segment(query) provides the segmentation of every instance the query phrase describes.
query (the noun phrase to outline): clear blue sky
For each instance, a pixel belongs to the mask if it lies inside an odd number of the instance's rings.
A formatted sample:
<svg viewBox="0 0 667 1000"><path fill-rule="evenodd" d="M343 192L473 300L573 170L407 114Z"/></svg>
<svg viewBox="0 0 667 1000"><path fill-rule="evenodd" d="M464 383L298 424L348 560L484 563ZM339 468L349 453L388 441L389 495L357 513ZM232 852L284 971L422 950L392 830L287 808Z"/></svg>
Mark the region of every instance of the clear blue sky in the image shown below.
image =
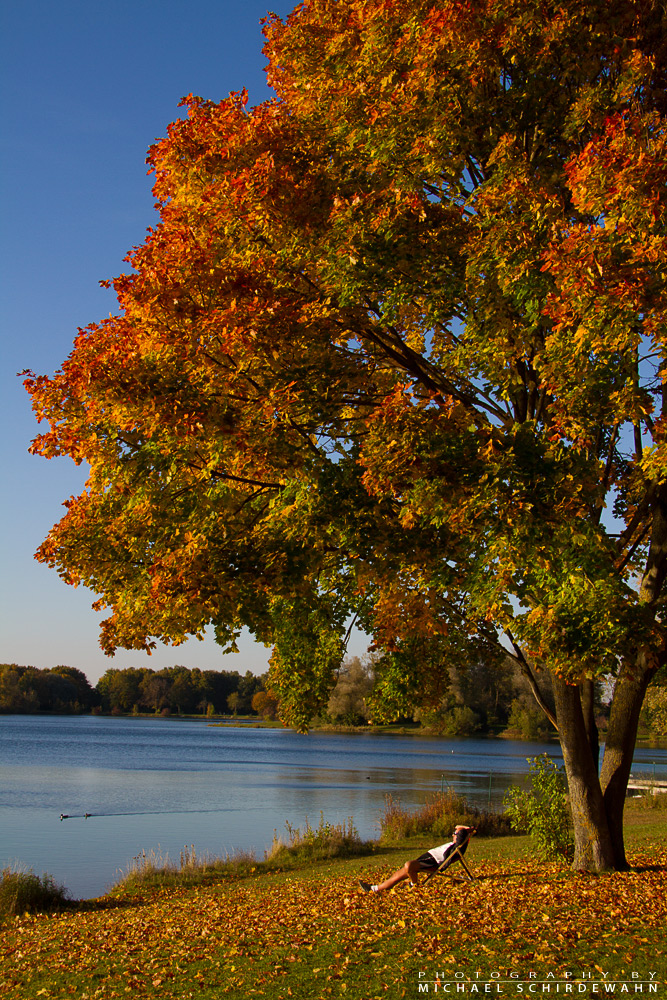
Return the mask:
<svg viewBox="0 0 667 1000"><path fill-rule="evenodd" d="M46 460L28 455L27 449L36 429L28 397L15 373L25 368L51 375L69 353L76 329L116 311L113 293L100 288L98 282L122 272L126 251L143 241L145 229L156 220L145 164L146 149L180 113L177 102L189 92L217 101L246 85L253 105L270 96L265 84L260 21L267 9L265 0L26 0L4 4L0 17L2 92L2 223L1 235L2 409L2 569L0 661L43 667L68 664L83 670L93 682L110 666L148 665L156 669L178 663L204 668L264 672L268 651L247 639L239 656L224 656L212 640L159 649L150 659L141 653L120 651L109 660L98 647L98 615L91 610L92 593L64 585L53 571L33 561L33 553L53 523L61 518L63 499L80 491L86 474L67 459ZM272 9L284 16L294 4L274 0Z"/></svg>

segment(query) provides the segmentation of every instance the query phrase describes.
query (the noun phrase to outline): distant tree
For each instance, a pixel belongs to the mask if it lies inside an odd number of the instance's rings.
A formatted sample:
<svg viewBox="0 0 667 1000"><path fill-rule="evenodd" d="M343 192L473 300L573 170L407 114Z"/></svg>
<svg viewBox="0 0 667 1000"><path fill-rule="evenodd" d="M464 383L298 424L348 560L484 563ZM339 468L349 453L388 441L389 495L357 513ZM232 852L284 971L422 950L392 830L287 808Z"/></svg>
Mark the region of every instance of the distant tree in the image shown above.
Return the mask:
<svg viewBox="0 0 667 1000"><path fill-rule="evenodd" d="M237 711L247 712L251 710L251 700L254 692L263 688L263 681L248 670L243 678L237 671L204 671L179 665L155 671L149 668L110 668L100 679L93 695L100 700L106 711L130 712L139 707L158 713L167 711L171 713L188 714L196 712L209 713L222 713L228 708L227 697L235 692L238 704ZM65 673L73 668L63 668Z"/></svg>
<svg viewBox="0 0 667 1000"><path fill-rule="evenodd" d="M0 669L0 712L7 714L22 714L37 711L39 707L37 696L32 688L28 688L21 682L27 668L16 664L1 664Z"/></svg>
<svg viewBox="0 0 667 1000"><path fill-rule="evenodd" d="M60 676L71 682L75 686L77 694L77 700L81 708L88 709L99 703L99 697L91 685L87 677L84 672L74 667L63 665L59 665L51 669L51 672Z"/></svg>
<svg viewBox="0 0 667 1000"><path fill-rule="evenodd" d="M485 729L501 726L507 721L511 702L515 694L517 683L528 690L534 705L534 700L526 681L522 678L515 662L507 656L490 660L480 658L470 661L465 661L449 666L450 689L458 706L468 706L475 712L480 726Z"/></svg>
<svg viewBox="0 0 667 1000"><path fill-rule="evenodd" d="M212 695L212 689L205 672L198 668L192 668L190 671L190 681L193 693L194 705L194 711L203 714L214 714L215 710Z"/></svg>
<svg viewBox="0 0 667 1000"><path fill-rule="evenodd" d="M11 664L13 665L0 665L0 712L26 713L31 712L47 712L74 713L89 710L99 702L99 697L82 671L72 667L61 665L51 669L42 669Z"/></svg>
<svg viewBox="0 0 667 1000"><path fill-rule="evenodd" d="M368 699L374 687L374 674L372 661L355 656L343 662L339 671L336 683L328 700L327 713L335 722L351 725L363 724L368 721L369 715Z"/></svg>
<svg viewBox="0 0 667 1000"><path fill-rule="evenodd" d="M164 709L169 707L170 701L169 695L171 686L171 681L164 673L160 672L147 671L141 681L139 687L139 701L142 706L158 714Z"/></svg>
<svg viewBox="0 0 667 1000"><path fill-rule="evenodd" d="M645 713L643 719L647 727L648 735L653 738L660 738L667 737L667 687L661 686L657 686L648 689L645 706Z"/></svg>
<svg viewBox="0 0 667 1000"><path fill-rule="evenodd" d="M28 667L21 677L21 685L26 691L32 690L37 697L38 709L45 712L52 711L60 712L75 711L78 693L76 684L68 678L50 670L42 670L32 667Z"/></svg>
<svg viewBox="0 0 667 1000"><path fill-rule="evenodd" d="M252 710L252 697L258 692L264 689L264 683L261 677L248 670L239 680L238 685L237 714L249 714Z"/></svg>
<svg viewBox="0 0 667 1000"><path fill-rule="evenodd" d="M553 730L545 716L536 706L525 699L515 698L511 704L507 723L506 734L519 739L532 740L540 740L546 738Z"/></svg>
<svg viewBox="0 0 667 1000"><path fill-rule="evenodd" d="M122 670L110 667L98 681L97 689L102 701L103 708L107 711L117 710L126 713L131 712L141 701L141 682L149 671L145 669L127 668Z"/></svg>
<svg viewBox="0 0 667 1000"><path fill-rule="evenodd" d="M179 714L189 714L195 711L197 704L201 699L199 695L191 673L188 669L182 666L178 666L169 669L168 673L171 679L171 686L169 694L170 706L173 711Z"/></svg>
<svg viewBox="0 0 667 1000"><path fill-rule="evenodd" d="M259 690L252 696L251 705L252 710L266 720L273 720L277 719L279 705L278 700L274 693L270 690Z"/></svg>
<svg viewBox="0 0 667 1000"><path fill-rule="evenodd" d="M509 656L504 659L504 668L507 680L504 702L499 720L505 725L507 734L519 739L534 740L544 739L554 735L556 731L552 723L543 710L536 703L531 686L519 664ZM530 667L539 679L541 695L552 717L556 714L549 674L539 670L535 663Z"/></svg>
<svg viewBox="0 0 667 1000"><path fill-rule="evenodd" d="M240 679L239 672L215 671L203 671L207 701L212 703L217 714L223 714L228 708L227 698L232 692L237 690Z"/></svg>
<svg viewBox="0 0 667 1000"><path fill-rule="evenodd" d="M486 658L469 659L465 657L457 658L448 657L444 667L436 671L439 681L436 687L424 680L425 691L431 690L431 698L421 696L415 706L415 718L433 730L450 735L466 735L479 730L486 731L503 727L507 722L519 675L516 665L510 658L499 655L495 652ZM519 680L519 684L523 689L523 682Z"/></svg>

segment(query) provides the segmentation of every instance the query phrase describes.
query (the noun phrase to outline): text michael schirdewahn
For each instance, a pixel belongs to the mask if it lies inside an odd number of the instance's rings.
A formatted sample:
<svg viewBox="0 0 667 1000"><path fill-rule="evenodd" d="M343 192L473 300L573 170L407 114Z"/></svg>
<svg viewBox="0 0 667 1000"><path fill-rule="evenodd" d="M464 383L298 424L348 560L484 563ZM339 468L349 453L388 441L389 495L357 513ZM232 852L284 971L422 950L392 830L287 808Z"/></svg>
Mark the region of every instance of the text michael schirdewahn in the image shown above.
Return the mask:
<svg viewBox="0 0 667 1000"><path fill-rule="evenodd" d="M530 971L505 970L501 971L451 972L424 970L417 972L417 995L459 996L464 995L479 996L490 995L511 997L522 996L531 997L544 996L603 996L633 994L658 995L662 983L657 982L657 972L624 971L621 978L611 973L597 970L592 972L580 970L546 974Z"/></svg>

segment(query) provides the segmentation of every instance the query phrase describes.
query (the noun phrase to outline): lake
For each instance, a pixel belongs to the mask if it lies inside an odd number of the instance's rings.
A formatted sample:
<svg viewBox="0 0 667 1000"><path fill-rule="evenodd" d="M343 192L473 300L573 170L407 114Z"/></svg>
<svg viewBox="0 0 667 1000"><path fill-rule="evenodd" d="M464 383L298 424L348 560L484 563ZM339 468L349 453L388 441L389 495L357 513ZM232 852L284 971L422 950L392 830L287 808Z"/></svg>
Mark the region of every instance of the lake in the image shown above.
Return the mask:
<svg viewBox="0 0 667 1000"><path fill-rule="evenodd" d="M206 724L206 720L115 718L88 716L0 716L0 864L21 863L38 873L49 872L78 899L101 895L141 851L160 850L177 861L184 845L219 856L250 847L260 859L276 832L284 834L286 822L302 827L306 818L317 827L322 812L326 821L339 823L351 816L362 838L378 836L378 820L388 793L410 807L422 802L431 793L449 785L477 805L500 805L505 788L522 780L527 770L526 758L545 752L561 762L559 745L481 738L442 739L375 732L346 734L314 732L304 737L288 730ZM667 750L637 748L634 772L667 779Z"/></svg>

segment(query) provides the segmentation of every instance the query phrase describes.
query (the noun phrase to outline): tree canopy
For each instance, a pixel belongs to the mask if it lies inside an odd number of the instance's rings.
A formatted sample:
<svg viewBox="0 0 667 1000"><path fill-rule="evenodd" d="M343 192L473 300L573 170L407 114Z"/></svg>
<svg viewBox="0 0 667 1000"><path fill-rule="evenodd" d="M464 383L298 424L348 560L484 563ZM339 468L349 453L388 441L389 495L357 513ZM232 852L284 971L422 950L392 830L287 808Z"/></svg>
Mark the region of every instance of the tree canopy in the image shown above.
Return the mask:
<svg viewBox="0 0 667 1000"><path fill-rule="evenodd" d="M102 646L149 649L156 640L178 642L213 623L220 643L232 645L242 625L274 647L270 677L285 719L302 728L329 697L352 616L374 640L377 684L389 714L416 693L436 704L443 663L513 655L560 732L570 787L580 867L623 866L622 806L643 695L665 654L662 587L667 569L664 399L667 218L665 15L659 0L514 0L309 0L283 21L272 15L264 26L274 100L250 109L242 91L218 103L190 96L183 117L149 151L160 221L127 259L131 270L114 280L120 313L81 331L59 373L27 379L37 415L51 424L32 450L90 463L90 479L37 553L70 583L89 586L111 612L102 627ZM600 784L592 682L606 673L618 677ZM552 674L555 715L540 696L540 672Z"/></svg>

